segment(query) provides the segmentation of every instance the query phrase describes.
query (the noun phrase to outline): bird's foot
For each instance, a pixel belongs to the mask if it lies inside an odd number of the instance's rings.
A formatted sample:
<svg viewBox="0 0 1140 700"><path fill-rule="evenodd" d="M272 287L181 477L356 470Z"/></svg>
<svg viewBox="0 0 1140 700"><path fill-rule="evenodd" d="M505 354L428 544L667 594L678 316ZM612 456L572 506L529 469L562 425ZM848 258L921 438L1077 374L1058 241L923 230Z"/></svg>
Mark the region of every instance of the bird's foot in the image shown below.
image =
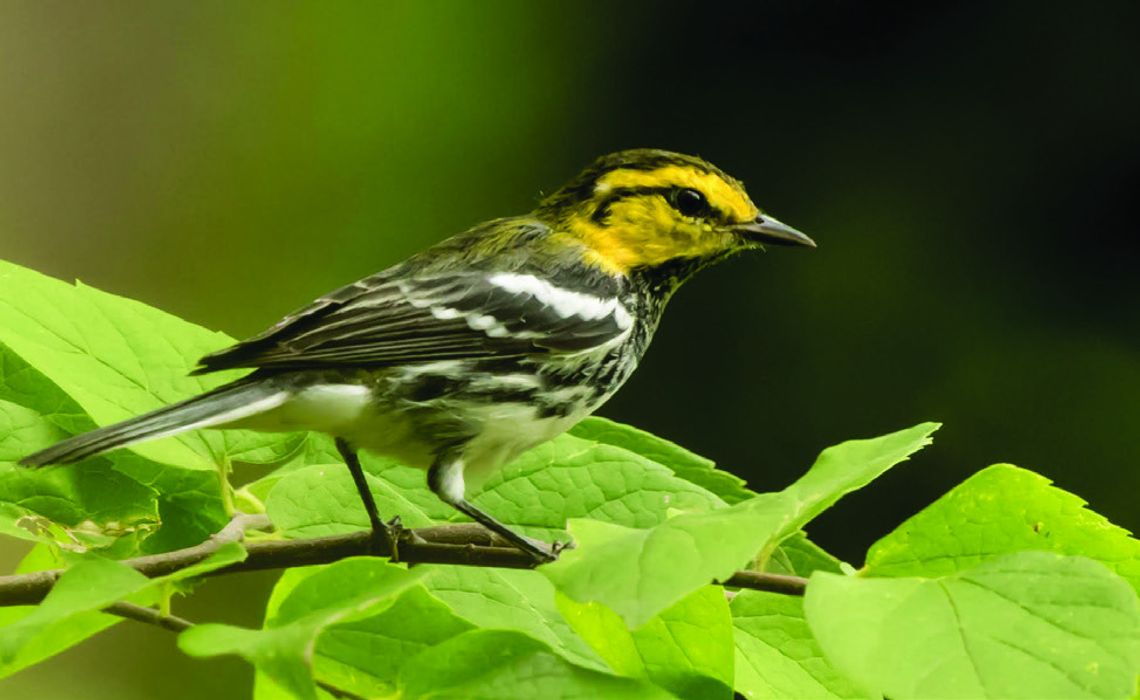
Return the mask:
<svg viewBox="0 0 1140 700"><path fill-rule="evenodd" d="M550 543L527 537L522 537L525 543L518 543L519 548L528 553L535 561L536 566L549 563L556 561L559 557L562 551L574 548L574 543L570 541L565 542L557 541Z"/></svg>
<svg viewBox="0 0 1140 700"><path fill-rule="evenodd" d="M564 542L560 541L556 541L551 544L552 551L555 556L559 555L562 551L576 548L576 545L573 540L568 540Z"/></svg>
<svg viewBox="0 0 1140 700"><path fill-rule="evenodd" d="M397 515L386 522L375 522L371 530L370 550L373 555L386 556L393 562L399 562L399 542L409 531L402 525L401 518Z"/></svg>

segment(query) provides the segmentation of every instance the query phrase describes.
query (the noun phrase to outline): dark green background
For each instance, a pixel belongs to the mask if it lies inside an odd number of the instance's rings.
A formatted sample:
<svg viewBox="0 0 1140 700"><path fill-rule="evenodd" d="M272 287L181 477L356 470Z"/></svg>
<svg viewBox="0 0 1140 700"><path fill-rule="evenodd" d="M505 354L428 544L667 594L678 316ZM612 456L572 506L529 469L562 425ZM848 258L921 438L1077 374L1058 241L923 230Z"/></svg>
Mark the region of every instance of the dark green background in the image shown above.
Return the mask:
<svg viewBox="0 0 1140 700"><path fill-rule="evenodd" d="M1140 4L1083 2L1080 8L1034 3L876 5L850 2L761 2L746 10L701 3L81 3L8 1L0 9L0 256L135 298L237 336L256 332L296 306L483 219L522 212L599 154L650 145L703 155L744 181L761 207L815 237L821 247L737 259L698 278L676 298L642 369L602 413L663 435L713 458L763 491L793 480L823 446L935 419L946 422L933 447L813 525L815 539L856 563L873 540L965 476L990 463L1007 460L1042 472L1124 526L1135 528L1140 476L1140 278L1136 268L1140 158ZM0 689L49 697L231 697L248 671L237 661L179 661L168 633L125 625L40 668L0 683ZM209 584L186 615L255 622L267 576Z"/></svg>

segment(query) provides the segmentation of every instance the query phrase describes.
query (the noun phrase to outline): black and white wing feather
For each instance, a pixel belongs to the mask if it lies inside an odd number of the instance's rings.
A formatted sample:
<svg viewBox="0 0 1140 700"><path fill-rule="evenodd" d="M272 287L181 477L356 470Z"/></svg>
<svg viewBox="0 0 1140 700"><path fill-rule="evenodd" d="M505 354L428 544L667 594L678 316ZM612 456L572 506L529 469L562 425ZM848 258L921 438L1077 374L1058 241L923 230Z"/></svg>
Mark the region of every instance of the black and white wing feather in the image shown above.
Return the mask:
<svg viewBox="0 0 1140 700"><path fill-rule="evenodd" d="M562 288L541 277L521 272L479 272L408 277L380 275L345 287L286 318L262 334L202 359L196 373L243 367L274 369L373 368L432 361L579 352L617 341L629 333L634 320L616 296Z"/></svg>

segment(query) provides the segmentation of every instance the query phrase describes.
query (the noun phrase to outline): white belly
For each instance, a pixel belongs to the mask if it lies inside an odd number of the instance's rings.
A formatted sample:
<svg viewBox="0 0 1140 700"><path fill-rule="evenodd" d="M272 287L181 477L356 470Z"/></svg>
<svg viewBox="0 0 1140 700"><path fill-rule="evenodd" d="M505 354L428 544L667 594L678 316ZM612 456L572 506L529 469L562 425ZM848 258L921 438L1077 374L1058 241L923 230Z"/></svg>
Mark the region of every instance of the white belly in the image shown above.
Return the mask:
<svg viewBox="0 0 1140 700"><path fill-rule="evenodd" d="M310 430L322 432L346 439L357 448L394 459L409 466L427 470L432 464L439 448L425 433L423 415L413 418L408 412L375 402L371 389L360 385L314 385L299 392L277 407L263 413L231 423L226 426L272 432ZM603 402L599 401L594 405L567 416L541 416L539 409L532 405L512 402L493 404L445 404L438 407L433 419L446 421L451 418L478 429L461 450L467 483L478 483L525 451L565 432Z"/></svg>
<svg viewBox="0 0 1140 700"><path fill-rule="evenodd" d="M478 485L498 469L513 460L524 452L565 432L588 414L584 410L581 414L562 417L541 417L534 406L513 403L486 407L482 431L468 443L463 452L465 464L464 474L469 485Z"/></svg>

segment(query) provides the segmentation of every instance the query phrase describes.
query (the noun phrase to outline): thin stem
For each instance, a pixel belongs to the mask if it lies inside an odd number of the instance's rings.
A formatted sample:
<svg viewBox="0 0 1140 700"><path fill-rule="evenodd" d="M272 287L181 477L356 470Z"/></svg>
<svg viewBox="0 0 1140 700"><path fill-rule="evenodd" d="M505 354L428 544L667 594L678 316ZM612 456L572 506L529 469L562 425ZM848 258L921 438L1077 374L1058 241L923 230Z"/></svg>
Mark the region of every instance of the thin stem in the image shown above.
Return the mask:
<svg viewBox="0 0 1140 700"><path fill-rule="evenodd" d="M125 602L118 602L107 607L103 611L123 618L156 626L166 630L178 633L194 627L194 623L180 617L161 613L155 609ZM366 700L363 697L320 680L314 678L313 683L335 697L347 700Z"/></svg>
<svg viewBox="0 0 1140 700"><path fill-rule="evenodd" d="M148 607L120 601L106 607L103 611L117 616L157 626L175 632L180 632L190 628L193 624L185 619Z"/></svg>
<svg viewBox="0 0 1140 700"><path fill-rule="evenodd" d="M232 470L232 464L228 456L223 456L222 461L218 464L216 469L219 481L219 486L223 509L227 516L232 518L236 513L234 504L233 489L229 479L230 474Z"/></svg>

